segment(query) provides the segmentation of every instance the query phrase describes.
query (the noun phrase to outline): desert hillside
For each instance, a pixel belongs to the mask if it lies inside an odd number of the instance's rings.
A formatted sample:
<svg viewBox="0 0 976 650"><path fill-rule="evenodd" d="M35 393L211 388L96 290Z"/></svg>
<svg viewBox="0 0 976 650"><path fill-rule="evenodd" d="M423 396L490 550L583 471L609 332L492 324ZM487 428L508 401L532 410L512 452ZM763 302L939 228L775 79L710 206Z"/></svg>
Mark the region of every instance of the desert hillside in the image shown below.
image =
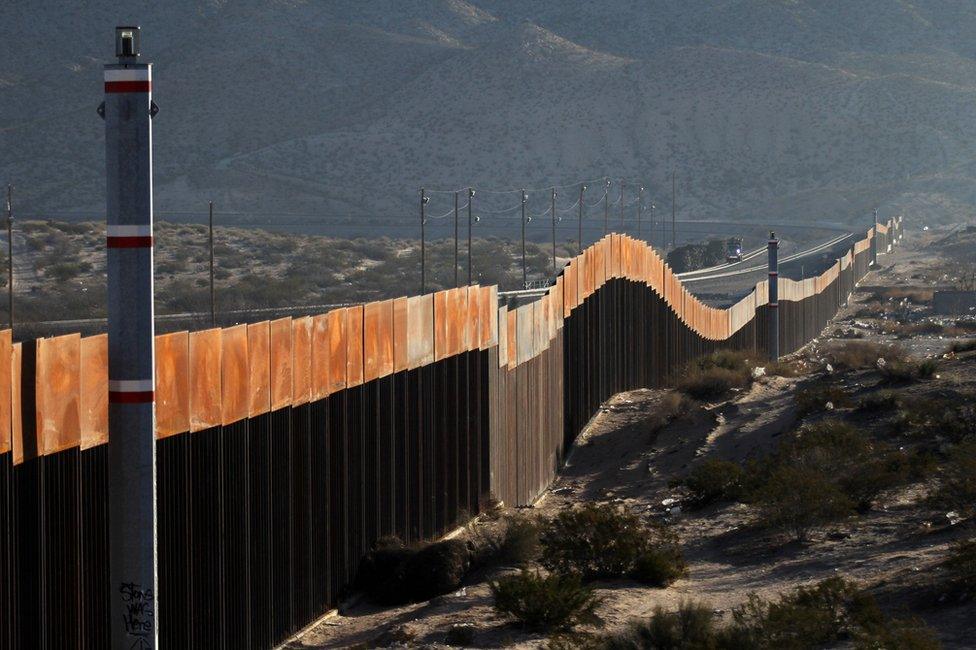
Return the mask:
<svg viewBox="0 0 976 650"><path fill-rule="evenodd" d="M111 53L112 25L136 21L144 27L143 50L156 65L154 96L162 111L155 120L157 209L169 213L200 211L210 198L226 209L270 219L290 213L323 224L367 217L414 222L417 188L548 186L609 175L644 182L651 200L670 206L670 169L678 169L679 217L863 219L876 204L886 213L905 212L927 222L960 220L973 213L973 144L976 8L967 2L866 0L640 2L625 0L578 4L552 0L528 3L505 0L312 1L304 0L174 0L164 3L135 3L122 13L108 0L93 0L74 6L11 0L0 7L0 181L15 183L21 215L97 217L103 204L102 124L94 112L100 97L100 66ZM484 193L476 207L486 221L517 202L515 196ZM533 194L531 210L547 208L545 193Z"/></svg>

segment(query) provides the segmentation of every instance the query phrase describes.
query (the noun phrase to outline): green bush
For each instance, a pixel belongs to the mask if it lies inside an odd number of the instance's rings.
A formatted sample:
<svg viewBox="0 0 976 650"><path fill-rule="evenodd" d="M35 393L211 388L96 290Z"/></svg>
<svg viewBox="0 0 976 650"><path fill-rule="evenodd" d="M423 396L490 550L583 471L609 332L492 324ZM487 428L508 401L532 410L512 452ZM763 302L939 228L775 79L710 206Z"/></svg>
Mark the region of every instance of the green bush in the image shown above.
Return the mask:
<svg viewBox="0 0 976 650"><path fill-rule="evenodd" d="M511 515L503 518L495 528L484 530L477 530L472 535L472 543L474 547L475 562L481 566L524 566L537 558L539 553L539 539L540 525L537 519L522 515Z"/></svg>
<svg viewBox="0 0 976 650"><path fill-rule="evenodd" d="M850 407L852 403L850 395L841 387L834 385L815 384L797 390L794 396L797 406L797 412L800 417L827 410L827 404L830 403L834 409Z"/></svg>
<svg viewBox="0 0 976 650"><path fill-rule="evenodd" d="M675 545L661 545L644 550L637 558L630 573L631 577L641 583L654 587L667 587L687 573L687 564L679 547Z"/></svg>
<svg viewBox="0 0 976 650"><path fill-rule="evenodd" d="M639 559L644 556L649 577L655 579L667 572L659 567L667 556L675 563L680 562L682 566L673 570L680 574L683 569L683 560L676 536L662 525L646 525L634 514L606 505L588 504L582 507L562 512L550 520L540 533L541 562L548 570L560 573L575 573L586 579L622 577L634 573ZM646 555L652 551L659 551L662 556L656 558ZM658 565L657 570L649 564L653 562Z"/></svg>
<svg viewBox="0 0 976 650"><path fill-rule="evenodd" d="M721 398L734 388L742 388L749 385L749 377L732 370L717 367L704 370L695 370L684 373L676 386L679 390L696 399L703 400Z"/></svg>
<svg viewBox="0 0 976 650"><path fill-rule="evenodd" d="M456 590L460 585L470 566L470 554L466 544L460 540L447 540L414 547L407 547L394 538L385 538L378 541L373 549L361 560L355 583L373 602L390 605L421 601Z"/></svg>
<svg viewBox="0 0 976 650"><path fill-rule="evenodd" d="M949 573L951 586L962 598L971 599L976 595L976 538L959 542L955 544L948 558L945 562L945 566Z"/></svg>
<svg viewBox="0 0 976 650"><path fill-rule="evenodd" d="M955 509L967 514L973 514L976 510L976 439L969 439L953 447L949 452L942 469L938 488L934 497L935 502L948 509Z"/></svg>
<svg viewBox="0 0 976 650"><path fill-rule="evenodd" d="M974 402L976 395L969 393L961 393L952 398L917 398L900 410L893 424L893 432L928 441L940 438L956 443L976 436L976 406Z"/></svg>
<svg viewBox="0 0 976 650"><path fill-rule="evenodd" d="M678 373L677 389L696 399L715 399L723 396L733 388L741 388L748 387L752 381L751 366L748 353L726 350L720 350L699 358L690 363Z"/></svg>
<svg viewBox="0 0 976 650"><path fill-rule="evenodd" d="M844 517L852 511L854 504L825 474L814 469L798 466L784 465L775 469L756 495L755 500L759 507L758 523L767 528L778 529L788 534L795 540L804 541L812 530Z"/></svg>
<svg viewBox="0 0 976 650"><path fill-rule="evenodd" d="M690 494L690 505L700 507L719 501L726 501L737 500L743 496L745 477L745 472L739 464L730 461L719 459L707 459L694 467L685 478L681 480L680 484L687 488Z"/></svg>
<svg viewBox="0 0 976 650"><path fill-rule="evenodd" d="M541 630L560 630L569 629L579 624L593 624L600 623L595 611L601 602L590 588L582 584L579 576L574 574L551 574L545 577L539 573L522 570L519 574L502 577L498 581L490 582L489 587L494 598L494 608L500 613L514 617L526 628Z"/></svg>
<svg viewBox="0 0 976 650"><path fill-rule="evenodd" d="M864 396L858 403L857 410L868 413L879 413L895 412L902 403L897 393L887 390L883 390Z"/></svg>
<svg viewBox="0 0 976 650"><path fill-rule="evenodd" d="M838 641L868 603L864 603L860 592L855 586L841 578L831 578L811 587L803 586L780 596L777 601L769 601L752 594L744 604L732 609L733 622L726 634L726 639L735 641L740 647L798 650L818 647Z"/></svg>
<svg viewBox="0 0 976 650"><path fill-rule="evenodd" d="M712 609L705 604L692 602L681 602L676 611L666 611L660 606L655 607L650 619L631 622L625 631L604 637L600 646L606 650L681 649L690 649L703 650L715 648L715 628Z"/></svg>

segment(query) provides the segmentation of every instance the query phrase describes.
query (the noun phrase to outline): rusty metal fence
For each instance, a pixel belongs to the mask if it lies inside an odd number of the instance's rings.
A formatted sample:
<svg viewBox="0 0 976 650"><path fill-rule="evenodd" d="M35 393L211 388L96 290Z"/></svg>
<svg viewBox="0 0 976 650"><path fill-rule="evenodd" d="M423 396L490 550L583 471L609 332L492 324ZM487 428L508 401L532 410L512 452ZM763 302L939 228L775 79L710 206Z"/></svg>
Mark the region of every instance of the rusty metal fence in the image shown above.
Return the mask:
<svg viewBox="0 0 976 650"><path fill-rule="evenodd" d="M683 364L718 347L765 352L767 299L765 282L729 309L712 309L691 295L651 248L626 236L608 235L571 261L542 299L516 307L498 304L497 288L475 286L345 308L315 316L156 336L159 629L164 648L271 648L331 609L353 582L360 558L380 537L397 536L408 543L440 537L479 512L491 496L513 506L531 504L552 482L577 434L607 398L622 390L661 385ZM109 582L106 474L108 446L106 337L71 335L13 344L9 330L0 334L0 404L0 648L108 648ZM819 333L867 271L872 237L883 254L900 238L900 219L874 229L822 275L799 282L780 280L781 351L794 352Z"/></svg>

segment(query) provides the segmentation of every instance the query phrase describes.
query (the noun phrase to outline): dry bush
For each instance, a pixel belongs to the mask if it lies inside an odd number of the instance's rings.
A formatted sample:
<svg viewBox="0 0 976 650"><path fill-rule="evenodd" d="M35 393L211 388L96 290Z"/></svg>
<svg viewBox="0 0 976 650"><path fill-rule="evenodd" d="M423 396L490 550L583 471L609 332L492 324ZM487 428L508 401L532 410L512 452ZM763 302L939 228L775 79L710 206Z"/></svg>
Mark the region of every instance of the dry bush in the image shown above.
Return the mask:
<svg viewBox="0 0 976 650"><path fill-rule="evenodd" d="M930 336L944 334L948 334L947 329L944 325L930 321L925 321L914 323L903 323L895 321L884 321L881 325L881 332L885 334L893 335L900 339L908 339L923 336Z"/></svg>
<svg viewBox="0 0 976 650"><path fill-rule="evenodd" d="M805 541L812 530L837 520L851 513L853 509L853 503L831 480L820 472L807 468L786 465L775 469L755 495L755 501L759 508L758 522L762 527L781 530L797 541Z"/></svg>
<svg viewBox="0 0 976 650"><path fill-rule="evenodd" d="M645 648L700 649L714 648L716 631L712 609L707 604L688 601L682 601L676 611L666 611L660 606L655 607L650 619L634 621L622 632L604 637L599 646L607 650L640 650Z"/></svg>
<svg viewBox="0 0 976 650"><path fill-rule="evenodd" d="M941 397L932 398L916 397L909 404L905 404L899 411L892 425L893 433L907 436L925 442L936 442L942 440L957 443L976 436L976 395L969 393L961 393L951 398Z"/></svg>
<svg viewBox="0 0 976 650"><path fill-rule="evenodd" d="M857 648L884 650L937 650L940 646L931 630L918 621L890 619L881 612L872 596L843 578L833 577L812 586L802 586L779 596L775 602L751 595L746 603L733 609L733 624L718 634L714 648L805 650L830 646L846 638L854 639Z"/></svg>
<svg viewBox="0 0 976 650"><path fill-rule="evenodd" d="M379 604L399 604L422 601L457 589L470 568L471 555L465 542L456 539L409 547L394 538L385 538L378 541L372 551L361 560L356 580L357 587L366 593L369 598Z"/></svg>
<svg viewBox="0 0 976 650"><path fill-rule="evenodd" d="M901 405L901 399L896 392L888 390L884 390L868 394L860 399L857 405L859 411L867 413L895 413Z"/></svg>
<svg viewBox="0 0 976 650"><path fill-rule="evenodd" d="M755 355L746 352L727 350L720 350L703 356L687 364L678 374L679 379L677 383L678 389L696 399L715 399L723 396L733 388L741 388L748 387L752 380L752 371Z"/></svg>
<svg viewBox="0 0 976 650"><path fill-rule="evenodd" d="M537 519L526 515L517 514L504 516L495 526L476 527L471 534L471 541L473 548L473 562L479 566L525 566L537 558L539 551L539 539L540 525Z"/></svg>
<svg viewBox="0 0 976 650"><path fill-rule="evenodd" d="M944 564L949 573L949 581L952 588L961 598L969 600L976 596L976 539L962 540L955 544L949 556Z"/></svg>
<svg viewBox="0 0 976 650"><path fill-rule="evenodd" d="M933 498L936 503L947 509L953 509L969 515L976 514L976 439L970 438L954 446L949 452L941 471L939 486Z"/></svg>
<svg viewBox="0 0 976 650"><path fill-rule="evenodd" d="M905 300L917 305L926 305L932 302L934 294L934 290L929 288L905 287L887 287L875 290L871 295L870 299L875 301L882 302L890 300L900 301Z"/></svg>
<svg viewBox="0 0 976 650"><path fill-rule="evenodd" d="M956 353L968 352L976 350L976 339L969 339L971 340L953 342L948 351Z"/></svg>
<svg viewBox="0 0 976 650"><path fill-rule="evenodd" d="M578 574L585 579L611 578L629 575L659 586L670 583L685 572L685 562L676 536L664 526L644 524L636 515L609 505L587 504L581 507L564 511L554 517L544 526L540 535L542 566L553 572Z"/></svg>
<svg viewBox="0 0 976 650"><path fill-rule="evenodd" d="M551 574L545 577L539 573L523 570L518 574L506 576L488 584L494 598L494 608L500 613L514 617L524 627L537 630L566 630L580 624L599 624L596 610L601 601L590 588L582 584L579 576L574 574Z"/></svg>
<svg viewBox="0 0 976 650"><path fill-rule="evenodd" d="M740 465L734 462L720 459L707 459L694 467L682 480L676 482L685 487L689 492L689 503L694 507L701 507L718 501L730 501L740 499L744 495L746 480L746 472Z"/></svg>
<svg viewBox="0 0 976 650"><path fill-rule="evenodd" d="M801 361L777 361L768 363L764 366L766 375L771 376L777 376L791 378L800 376L806 374L806 369Z"/></svg>
<svg viewBox="0 0 976 650"><path fill-rule="evenodd" d="M800 417L804 417L810 414L833 409L846 408L854 404L850 396L842 387L827 383L817 383L798 389L793 396L797 406L797 412Z"/></svg>
<svg viewBox="0 0 976 650"><path fill-rule="evenodd" d="M886 364L908 361L908 356L904 349L899 346L869 341L848 341L828 347L825 352L828 358L836 368L852 370L877 367L878 359L884 359Z"/></svg>

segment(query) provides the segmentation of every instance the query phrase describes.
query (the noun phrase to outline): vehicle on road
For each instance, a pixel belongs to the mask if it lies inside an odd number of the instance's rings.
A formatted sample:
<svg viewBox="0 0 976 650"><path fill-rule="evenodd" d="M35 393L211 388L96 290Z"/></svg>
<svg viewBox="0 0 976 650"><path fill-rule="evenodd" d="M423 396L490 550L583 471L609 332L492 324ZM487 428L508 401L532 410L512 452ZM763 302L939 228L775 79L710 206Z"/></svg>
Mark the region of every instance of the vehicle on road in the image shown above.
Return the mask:
<svg viewBox="0 0 976 650"><path fill-rule="evenodd" d="M732 237L727 240L726 245L726 259L728 263L736 263L742 261L742 237Z"/></svg>

